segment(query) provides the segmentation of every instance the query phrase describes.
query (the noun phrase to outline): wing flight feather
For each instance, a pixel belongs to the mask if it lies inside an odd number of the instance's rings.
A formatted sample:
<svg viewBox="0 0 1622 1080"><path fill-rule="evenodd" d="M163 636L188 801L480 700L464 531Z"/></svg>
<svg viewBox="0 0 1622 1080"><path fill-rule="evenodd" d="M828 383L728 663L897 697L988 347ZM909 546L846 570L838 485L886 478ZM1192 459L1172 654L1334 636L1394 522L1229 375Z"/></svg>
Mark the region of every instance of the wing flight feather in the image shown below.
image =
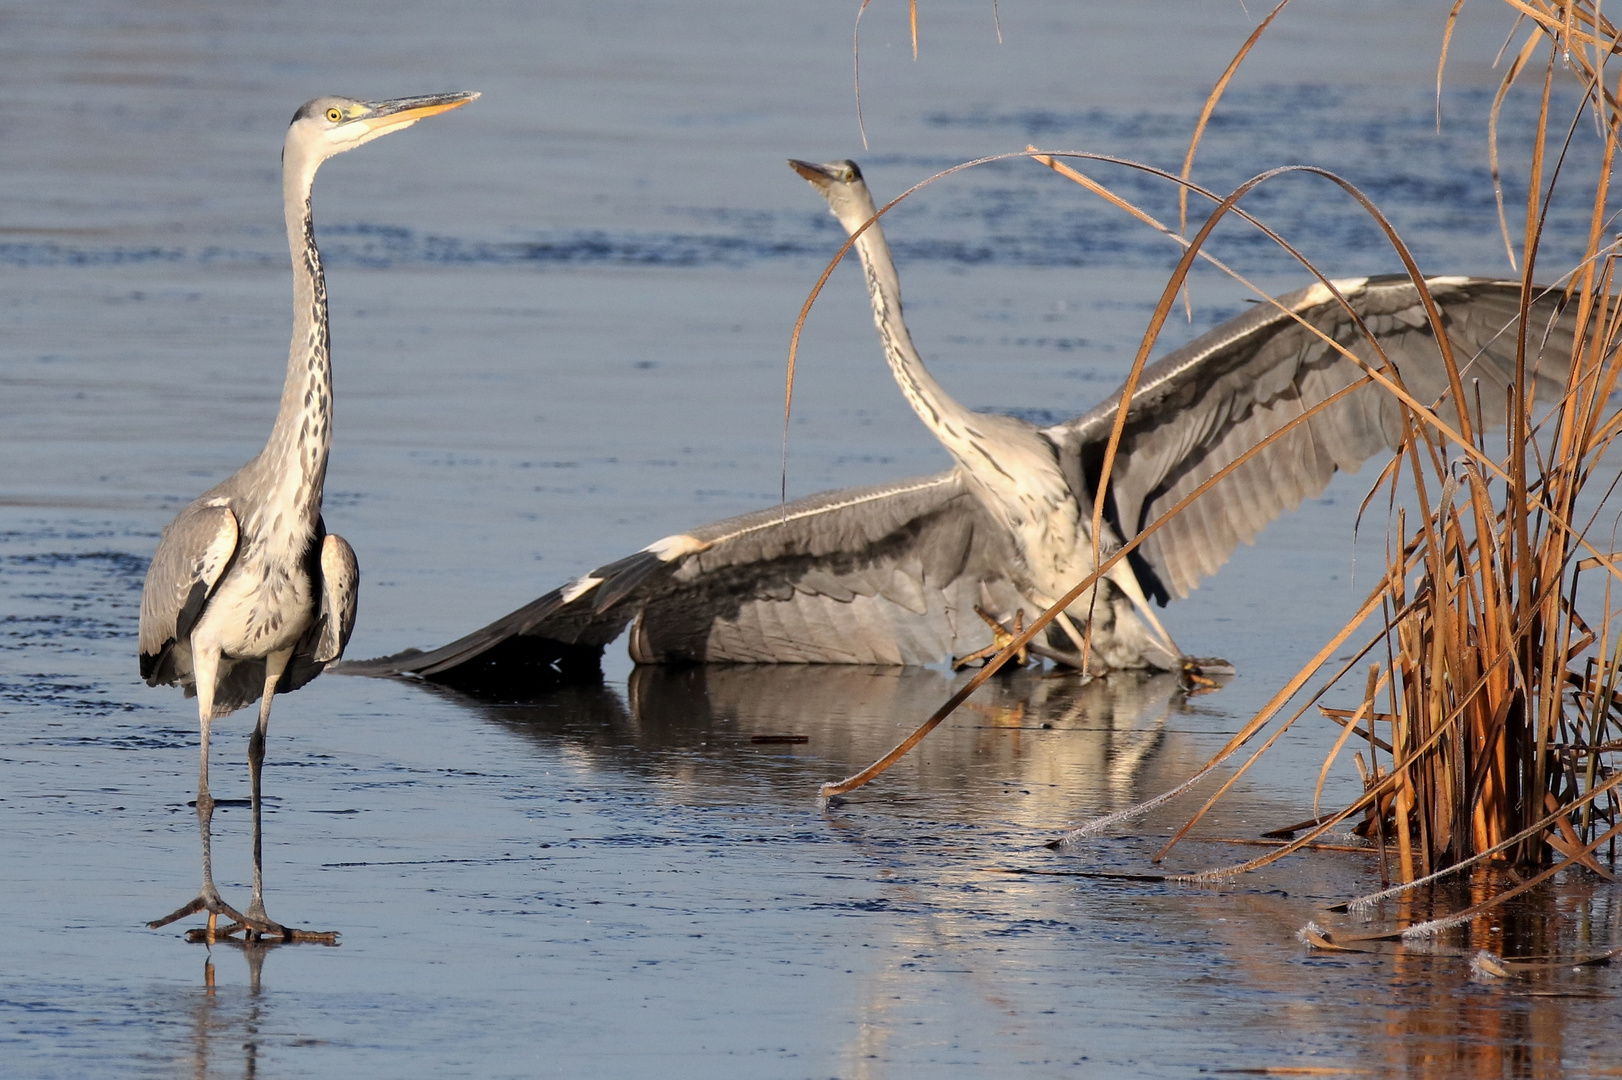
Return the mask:
<svg viewBox="0 0 1622 1080"><path fill-rule="evenodd" d="M1110 485L1111 521L1127 540L1216 473L1309 408L1363 377L1362 370L1271 303L1229 321L1147 367L1132 401ZM1397 448L1402 436L1401 406L1390 392L1372 383L1353 391L1247 462L1144 543L1136 563L1146 591L1162 602L1186 595L1280 514L1321 493L1336 470L1354 471L1371 456ZM1483 402L1501 402L1513 377L1518 334L1519 282L1440 277L1430 281L1468 393L1479 379ZM1408 390L1421 402L1442 402L1442 419L1457 425L1457 404L1445 401L1449 386L1445 366L1414 284L1404 275L1336 283L1398 370ZM1575 308L1555 289L1534 301L1528 327L1528 356L1539 400L1550 400L1562 393L1572 345ZM1070 460L1065 474L1095 483L1120 400L1117 395L1078 419L1045 430ZM1327 288L1318 285L1279 298L1279 303L1375 367L1378 356ZM1083 489L1077 495L1090 507L1091 493Z"/></svg>

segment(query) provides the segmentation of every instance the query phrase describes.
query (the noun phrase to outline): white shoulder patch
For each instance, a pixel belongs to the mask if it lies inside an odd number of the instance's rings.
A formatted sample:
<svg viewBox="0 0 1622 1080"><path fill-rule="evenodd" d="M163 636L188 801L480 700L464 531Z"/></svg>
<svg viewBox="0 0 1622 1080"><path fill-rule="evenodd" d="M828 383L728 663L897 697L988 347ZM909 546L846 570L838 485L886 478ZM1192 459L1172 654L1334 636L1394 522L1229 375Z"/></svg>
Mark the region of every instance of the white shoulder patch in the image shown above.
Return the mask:
<svg viewBox="0 0 1622 1080"><path fill-rule="evenodd" d="M1467 276L1451 275L1426 278L1427 285L1432 287L1439 286L1463 286L1469 284L1473 279Z"/></svg>
<svg viewBox="0 0 1622 1080"><path fill-rule="evenodd" d="M224 509L217 522L217 530L198 557L194 569L196 579L204 582L210 591L216 586L226 566L237 549L239 538L239 526L234 514L227 508L217 507Z"/></svg>
<svg viewBox="0 0 1622 1080"><path fill-rule="evenodd" d="M656 541L642 549L655 555L662 561L667 563L679 558L704 551L712 545L687 534L676 534Z"/></svg>
<svg viewBox="0 0 1622 1080"><path fill-rule="evenodd" d="M563 589L561 594L565 603L571 603L601 583L602 579L593 576L587 575L579 578L572 582Z"/></svg>
<svg viewBox="0 0 1622 1080"><path fill-rule="evenodd" d="M1308 288L1300 300L1294 305L1293 310L1299 312L1315 306L1330 302L1334 299L1334 294L1320 281ZM1342 296L1348 298L1363 288L1369 278L1365 277L1332 279L1332 283Z"/></svg>

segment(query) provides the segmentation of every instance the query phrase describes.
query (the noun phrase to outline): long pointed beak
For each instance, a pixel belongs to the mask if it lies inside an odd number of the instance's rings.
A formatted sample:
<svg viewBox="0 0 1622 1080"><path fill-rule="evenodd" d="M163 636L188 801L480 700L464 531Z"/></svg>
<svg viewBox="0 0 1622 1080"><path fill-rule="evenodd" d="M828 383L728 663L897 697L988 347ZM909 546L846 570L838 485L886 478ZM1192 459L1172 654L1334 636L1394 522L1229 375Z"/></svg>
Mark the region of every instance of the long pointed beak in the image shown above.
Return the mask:
<svg viewBox="0 0 1622 1080"><path fill-rule="evenodd" d="M406 127L424 118L458 108L480 97L479 92L456 92L441 94L417 96L367 103L372 114L359 121L370 130L380 133Z"/></svg>
<svg viewBox="0 0 1622 1080"><path fill-rule="evenodd" d="M788 165L804 178L820 189L830 186L836 179L832 171L825 166L796 159L788 159Z"/></svg>

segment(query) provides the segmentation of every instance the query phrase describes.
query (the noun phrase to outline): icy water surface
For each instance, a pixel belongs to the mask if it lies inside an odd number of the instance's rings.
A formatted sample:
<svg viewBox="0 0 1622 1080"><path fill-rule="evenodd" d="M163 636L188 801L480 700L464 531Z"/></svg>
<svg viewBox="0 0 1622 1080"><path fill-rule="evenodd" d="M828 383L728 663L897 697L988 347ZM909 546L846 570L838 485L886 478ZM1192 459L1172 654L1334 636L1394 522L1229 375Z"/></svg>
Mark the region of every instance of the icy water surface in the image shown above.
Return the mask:
<svg viewBox="0 0 1622 1080"><path fill-rule="evenodd" d="M1241 675L1220 693L1185 700L1161 679L1087 686L1030 672L994 685L882 782L825 811L815 785L866 764L947 697L955 679L934 669L636 671L611 649L604 684L513 707L408 686L329 676L276 703L266 781L269 908L279 919L343 933L340 948L206 949L141 925L193 894L196 711L135 677L135 629L144 564L173 511L258 451L278 396L289 321L276 154L288 116L311 95L483 90L479 103L327 164L314 200L331 293L338 413L325 516L358 549L364 581L352 657L440 643L657 536L777 500L783 363L794 318L841 233L783 158L858 158L881 199L955 161L1041 143L1177 167L1204 94L1258 16L1238 4L1002 2L999 47L989 3L921 4L922 56L911 62L904 3L873 3L863 25L865 152L850 92L851 4L213 4L175 0L0 5L0 913L0 1076L1174 1076L1291 1067L1360 1075L1540 1076L1613 1070L1617 976L1603 968L1508 985L1470 977L1473 947L1526 955L1605 947L1619 934L1613 896L1587 880L1563 881L1554 931L1512 912L1423 951L1307 954L1292 935L1325 905L1378 883L1372 858L1324 853L1211 889L1165 884L1149 861L1183 804L1061 855L1040 846L1070 824L1132 803L1187 777L1348 614L1377 563L1378 537L1357 556L1349 522L1368 477L1347 479L1266 534L1166 619L1185 649L1232 658ZM943 383L965 403L1045 420L1085 410L1123 376L1176 251L1033 164L1010 161L938 184L889 219L915 334ZM1480 133L1496 77L1485 66L1507 28L1485 4L1456 36L1438 135L1431 86L1442 12L1421 4L1300 2L1234 85L1197 162L1196 179L1224 189L1267 166L1305 161L1340 170L1379 201L1431 272L1507 273ZM788 458L790 495L932 471L946 463L883 370L857 275L842 267L808 322ZM1322 731L1289 736L1167 870L1235 863L1257 849L1227 843L1308 817ZM1254 207L1338 275L1395 268L1379 234L1322 182L1294 176L1259 192ZM248 814L229 803L216 814L218 876L229 897L247 894ZM1304 279L1287 261L1235 228L1218 245L1229 263L1281 292ZM241 716L218 724L215 795L245 799ZM1200 277L1192 324L1168 328L1167 346L1240 309L1235 286ZM1166 188L1124 171L1087 167L1165 218L1176 213ZM1552 215L1550 267L1589 213L1575 203ZM1505 156L1522 159L1527 102L1507 107Z"/></svg>

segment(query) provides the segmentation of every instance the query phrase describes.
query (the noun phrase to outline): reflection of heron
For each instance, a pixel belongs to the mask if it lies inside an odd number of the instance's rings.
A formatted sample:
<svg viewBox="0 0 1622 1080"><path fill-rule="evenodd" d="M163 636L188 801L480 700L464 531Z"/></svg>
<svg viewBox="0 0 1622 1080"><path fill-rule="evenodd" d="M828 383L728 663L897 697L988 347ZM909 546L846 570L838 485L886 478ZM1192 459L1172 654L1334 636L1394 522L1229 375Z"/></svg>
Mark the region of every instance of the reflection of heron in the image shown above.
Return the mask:
<svg viewBox="0 0 1622 1080"><path fill-rule="evenodd" d="M310 101L295 114L283 150L284 209L294 272L294 329L283 393L272 434L261 454L187 506L165 529L144 582L139 637L141 672L150 685L179 684L199 699L201 758L197 807L202 847L203 886L196 900L150 925L157 927L206 908L211 936L221 912L253 931L291 936L293 932L269 920L262 905L260 775L272 695L300 688L340 657L353 626L359 569L349 544L326 531L320 511L332 426L332 389L325 281L313 233L310 198L315 172L325 159L477 97L459 93L370 102L328 96ZM209 847L213 801L208 788L210 723L258 699L262 702L249 749L254 835L254 879L251 903L245 916L222 902L212 879Z"/></svg>
<svg viewBox="0 0 1622 1080"><path fill-rule="evenodd" d="M905 720L933 708L967 677L922 667L839 665L644 665L631 672L624 686L562 687L536 703L475 703L453 696L497 724L553 749L567 747L570 760L591 762L591 771L674 779L735 799L795 802L830 772L862 765L893 744ZM998 794L1011 785L1032 790L1019 804L1020 819L1033 829L1060 828L1077 818L1133 804L1168 775L1183 775L1198 764L1197 746L1167 737L1167 717L1191 709L1176 674L1129 671L1101 680L1050 679L1029 668L995 680L981 691L982 713L938 734L930 753L912 762L920 797L947 800L970 818L1005 820L1011 811Z"/></svg>
<svg viewBox="0 0 1622 1080"><path fill-rule="evenodd" d="M1045 605L1091 572L1093 495L1120 395L1072 421L1041 430L1015 418L969 411L951 399L927 373L902 322L898 278L877 222L856 240L886 357L908 400L957 461L945 473L873 487L829 492L668 537L597 570L440 649L343 666L363 675L413 673L467 689L500 692L529 690L572 671L595 672L600 650L630 623L629 650L637 662L700 661L926 663L985 644L977 604L1002 620ZM1108 490L1102 551L1108 553L1264 438L1363 376L1363 371L1296 320L1303 320L1369 362L1378 358L1353 319L1327 289L1316 284L1226 322L1146 369L1132 401ZM1349 393L1251 458L1145 543L1105 580L1095 607L1091 647L1100 667L1175 667L1180 657L1146 602L1184 596L1282 512L1322 491L1337 468L1349 470L1401 441L1405 422L1396 399L1372 382ZM1515 368L1519 283L1437 277L1429 281L1466 380L1480 380L1481 401L1502 402ZM1416 289L1407 278L1371 278L1336 283L1418 400L1441 399L1447 375ZM1529 360L1541 395L1556 394L1565 381L1556 359L1570 354L1572 327L1556 296L1535 302ZM795 164L851 232L873 217L875 206L855 163ZM1074 654L1075 619L1049 636L1048 650ZM1069 612L1085 618L1090 606L1085 596Z"/></svg>

